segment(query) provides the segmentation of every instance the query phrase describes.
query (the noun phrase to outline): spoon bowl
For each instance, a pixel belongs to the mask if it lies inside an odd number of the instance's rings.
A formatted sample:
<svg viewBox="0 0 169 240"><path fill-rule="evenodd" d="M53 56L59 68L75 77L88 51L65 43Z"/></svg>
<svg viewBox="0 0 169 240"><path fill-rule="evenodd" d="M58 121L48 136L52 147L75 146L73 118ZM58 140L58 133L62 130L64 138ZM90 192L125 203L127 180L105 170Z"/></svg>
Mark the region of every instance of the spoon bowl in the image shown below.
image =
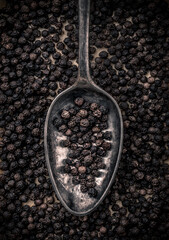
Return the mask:
<svg viewBox="0 0 169 240"><path fill-rule="evenodd" d="M54 189L59 199L65 208L72 214L80 216L88 214L94 210L102 201L106 195L115 177L119 162L122 148L123 136L123 126L121 113L119 107L114 98L96 85L92 80L89 73L88 54L88 44L89 8L90 0L79 0L79 9L80 27L81 25L79 36L79 74L76 83L71 87L59 94L53 101L48 111L45 124L44 137L45 151L46 161L51 181ZM105 169L99 169L99 176L95 178L97 194L96 198L92 198L86 193L82 193L80 189L80 185L74 185L72 182L72 176L64 172L65 159L68 153L68 148L63 148L62 141L66 140L66 136L57 129L54 124L54 120L60 116L60 112L64 109L69 109L74 106L73 102L77 97L82 97L86 102L93 102L105 106L108 110L108 129L105 130L112 133L111 145L112 145L111 149L108 154L103 158L103 162L105 165Z"/></svg>

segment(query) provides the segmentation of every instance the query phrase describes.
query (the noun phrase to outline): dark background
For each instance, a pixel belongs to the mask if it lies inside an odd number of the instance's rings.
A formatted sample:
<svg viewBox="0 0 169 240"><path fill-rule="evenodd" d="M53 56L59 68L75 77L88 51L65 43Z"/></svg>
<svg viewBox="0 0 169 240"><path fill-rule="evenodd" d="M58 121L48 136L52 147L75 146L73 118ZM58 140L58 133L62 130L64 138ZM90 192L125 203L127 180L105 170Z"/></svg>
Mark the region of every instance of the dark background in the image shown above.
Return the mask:
<svg viewBox="0 0 169 240"><path fill-rule="evenodd" d="M168 93L169 73L169 13L167 5L164 1L131 1L106 0L92 1L90 29L90 53L91 75L96 83L116 99L122 111L124 126L124 144L122 156L115 182L103 203L90 216L80 217L73 216L66 211L55 197L48 174L44 157L43 134L45 117L52 100L57 94L73 84L77 76L78 36L78 22L77 1L66 1L62 0L48 1L27 1L8 1L8 5L1 1L1 6L7 6L1 9L0 18L1 33L0 58L0 70L1 74L0 89L0 119L1 148L0 197L0 239L22 239L26 240L43 239L98 239L129 240L133 239L148 240L167 240L169 236L169 224L168 220L169 194L168 182L169 178L168 166L169 146L169 105Z"/></svg>

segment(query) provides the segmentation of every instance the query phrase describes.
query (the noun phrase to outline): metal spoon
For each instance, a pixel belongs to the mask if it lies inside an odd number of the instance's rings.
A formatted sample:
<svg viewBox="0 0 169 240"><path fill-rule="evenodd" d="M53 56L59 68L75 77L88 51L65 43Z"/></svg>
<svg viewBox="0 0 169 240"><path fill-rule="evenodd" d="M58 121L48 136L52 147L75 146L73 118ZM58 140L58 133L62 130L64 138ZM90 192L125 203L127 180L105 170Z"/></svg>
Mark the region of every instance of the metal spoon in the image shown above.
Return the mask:
<svg viewBox="0 0 169 240"><path fill-rule="evenodd" d="M44 137L45 155L50 178L57 196L65 208L71 213L75 215L82 216L90 213L100 204L106 195L115 177L119 162L122 148L123 136L123 128L121 112L117 103L110 95L100 88L92 81L89 71L89 14L90 0L79 0L79 69L77 81L74 85L61 93L54 99L48 111L45 124ZM90 198L87 193L82 193L80 190L80 185L75 186L72 182L72 177L62 171L64 164L63 158L64 160L66 158L68 150L60 146L60 141L66 138L54 127L53 122L63 108L73 106L73 100L77 97L81 97L90 102L94 102L108 107L109 111L108 122L109 128L108 130L112 132L112 147L108 155L103 159L106 166L105 170L101 170L101 176L96 179L97 198Z"/></svg>

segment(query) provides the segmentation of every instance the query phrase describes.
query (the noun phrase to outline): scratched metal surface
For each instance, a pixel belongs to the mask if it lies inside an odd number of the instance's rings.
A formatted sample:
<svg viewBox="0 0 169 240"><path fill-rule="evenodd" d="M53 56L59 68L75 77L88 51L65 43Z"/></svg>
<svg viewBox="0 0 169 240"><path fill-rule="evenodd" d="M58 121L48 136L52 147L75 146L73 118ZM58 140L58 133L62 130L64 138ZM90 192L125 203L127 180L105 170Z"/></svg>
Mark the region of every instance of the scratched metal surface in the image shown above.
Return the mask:
<svg viewBox="0 0 169 240"><path fill-rule="evenodd" d="M100 93L87 89L80 89L80 88L75 91L71 91L67 93L66 97L61 95L57 100L57 104L54 104L49 112L46 128L45 130L47 134L46 148L48 169L49 171L53 186L58 196L66 208L73 213L77 215L81 215L89 213L92 210L99 204L104 197L111 181L111 179L117 167L118 163L120 148L120 144L122 140L121 132L122 132L120 123L119 114L117 108L115 104L113 105L111 100L106 96ZM63 171L64 161L63 161L66 157L68 152L68 148L63 148L60 146L60 142L67 138L59 132L57 130L53 125L53 121L55 117L59 116L59 112L64 108L73 106L73 98L83 96L86 101L92 101L105 106L109 108L108 128L107 130L112 132L112 139L109 141L112 143L112 147L107 156L103 158L106 168L100 170L100 176L95 178L96 180L96 189L98 192L97 198L92 198L86 193L82 193L80 189L80 184L75 186L72 182L72 176L71 176Z"/></svg>

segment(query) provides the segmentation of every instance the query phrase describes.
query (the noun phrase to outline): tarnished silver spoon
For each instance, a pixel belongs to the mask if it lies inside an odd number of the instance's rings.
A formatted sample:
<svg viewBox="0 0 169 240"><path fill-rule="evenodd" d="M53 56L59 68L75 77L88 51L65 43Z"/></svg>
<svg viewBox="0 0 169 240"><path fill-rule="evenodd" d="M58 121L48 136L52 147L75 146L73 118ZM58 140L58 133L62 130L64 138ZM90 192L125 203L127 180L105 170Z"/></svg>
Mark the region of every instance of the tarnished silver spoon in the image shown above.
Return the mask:
<svg viewBox="0 0 169 240"><path fill-rule="evenodd" d="M112 184L118 167L122 148L123 136L123 126L121 113L118 105L114 99L107 93L96 85L92 80L89 71L89 14L90 0L79 0L79 68L77 81L74 85L61 93L54 99L48 111L45 124L44 135L45 156L50 177L54 189L58 198L66 209L71 213L75 215L82 216L90 213L100 204L106 195ZM89 102L95 102L108 108L109 109L108 118L108 122L109 130L112 134L112 147L108 155L104 159L104 163L106 164L106 168L102 171L101 175L96 182L96 188L98 193L96 198L92 198L86 193L82 193L79 187L75 187L70 176L62 171L61 170L64 165L64 159L66 158L68 151L61 147L60 142L65 139L64 135L57 131L53 124L54 119L58 117L61 110L66 107L73 107L73 100L78 97L82 97Z"/></svg>

